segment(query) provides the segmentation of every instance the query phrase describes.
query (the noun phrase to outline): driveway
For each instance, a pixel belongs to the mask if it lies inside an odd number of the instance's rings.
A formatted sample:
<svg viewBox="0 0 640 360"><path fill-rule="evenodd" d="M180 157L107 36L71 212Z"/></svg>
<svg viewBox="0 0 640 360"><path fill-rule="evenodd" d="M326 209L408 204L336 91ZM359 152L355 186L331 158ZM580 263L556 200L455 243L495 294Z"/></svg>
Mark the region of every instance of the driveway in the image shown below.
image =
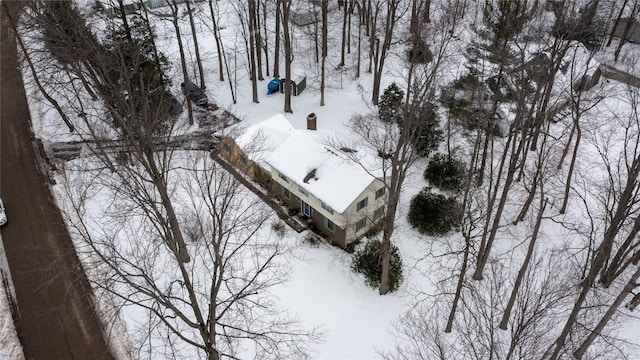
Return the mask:
<svg viewBox="0 0 640 360"><path fill-rule="evenodd" d="M4 6L0 6L1 21L0 136L0 194L6 206L9 222L0 230L16 292L18 312L13 316L26 359L113 359L111 353L104 340L101 326L94 312L90 288L59 210L56 205L47 180L38 170L39 157L34 150L30 116L21 75L17 68L17 56L15 39L11 36ZM16 10L21 6L20 2L13 2L8 6Z"/></svg>

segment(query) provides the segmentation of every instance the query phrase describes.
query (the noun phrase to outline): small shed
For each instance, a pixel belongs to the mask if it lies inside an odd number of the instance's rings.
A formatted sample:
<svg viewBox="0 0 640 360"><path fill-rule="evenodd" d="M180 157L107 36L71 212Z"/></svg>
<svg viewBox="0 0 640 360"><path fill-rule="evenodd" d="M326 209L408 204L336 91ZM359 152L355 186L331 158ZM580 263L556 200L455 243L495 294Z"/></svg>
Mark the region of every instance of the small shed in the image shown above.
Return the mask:
<svg viewBox="0 0 640 360"><path fill-rule="evenodd" d="M306 75L297 75L299 76L294 76L292 80L290 81L291 85L291 91L292 95L297 96L306 88ZM285 93L285 87L288 79L282 79L279 83L279 89L281 93Z"/></svg>

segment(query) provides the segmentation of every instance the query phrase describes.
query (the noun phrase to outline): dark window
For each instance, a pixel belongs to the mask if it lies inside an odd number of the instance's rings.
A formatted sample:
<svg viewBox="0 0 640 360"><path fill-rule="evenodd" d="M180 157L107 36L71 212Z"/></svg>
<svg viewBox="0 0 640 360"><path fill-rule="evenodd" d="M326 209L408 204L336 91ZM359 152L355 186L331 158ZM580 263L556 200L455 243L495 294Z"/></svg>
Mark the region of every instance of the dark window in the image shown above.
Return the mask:
<svg viewBox="0 0 640 360"><path fill-rule="evenodd" d="M283 187L282 189L282 193L283 195L286 199L290 199L291 197L290 191L286 188Z"/></svg>
<svg viewBox="0 0 640 360"><path fill-rule="evenodd" d="M365 198L357 203L357 211L359 211L366 207L368 203L368 198Z"/></svg>
<svg viewBox="0 0 640 360"><path fill-rule="evenodd" d="M325 217L324 220L324 224L327 229L331 232L335 232L335 224L329 219Z"/></svg>
<svg viewBox="0 0 640 360"><path fill-rule="evenodd" d="M289 182L288 178L285 176L280 172L278 172L278 175L283 181L288 182Z"/></svg>
<svg viewBox="0 0 640 360"><path fill-rule="evenodd" d="M382 206L374 211L374 220L377 220L383 216L384 212L384 206Z"/></svg>
<svg viewBox="0 0 640 360"><path fill-rule="evenodd" d="M366 218L367 217L363 218L356 223L356 232L360 231L361 230L366 227Z"/></svg>
<svg viewBox="0 0 640 360"><path fill-rule="evenodd" d="M385 187L383 187L381 188L376 191L375 198L376 199L380 198L380 197L384 196L385 192Z"/></svg>

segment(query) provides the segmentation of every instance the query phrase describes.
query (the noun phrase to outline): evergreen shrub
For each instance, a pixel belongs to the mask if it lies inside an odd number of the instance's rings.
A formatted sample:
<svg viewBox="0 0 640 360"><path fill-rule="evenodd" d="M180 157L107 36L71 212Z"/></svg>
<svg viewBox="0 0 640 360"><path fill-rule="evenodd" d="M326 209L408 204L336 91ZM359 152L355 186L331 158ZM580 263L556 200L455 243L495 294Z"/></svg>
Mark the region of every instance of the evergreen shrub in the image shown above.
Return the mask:
<svg viewBox="0 0 640 360"><path fill-rule="evenodd" d="M430 182L433 185L443 190L456 191L461 191L465 180L466 168L464 163L457 159L448 157L439 153L432 157L427 168L424 172L424 178Z"/></svg>
<svg viewBox="0 0 640 360"><path fill-rule="evenodd" d="M382 244L380 240L373 240L366 243L364 248L356 252L353 258L352 266L353 271L364 275L366 284L374 288L378 287L380 283L382 271L382 265L380 255ZM391 243L390 252L390 263L389 286L389 291L392 292L398 289L403 280L402 263L398 248Z"/></svg>
<svg viewBox="0 0 640 360"><path fill-rule="evenodd" d="M425 187L420 193L413 197L411 201L408 217L409 223L421 233L432 236L444 235L453 229L457 229L460 225L462 214L461 204L455 198L433 193L429 187Z"/></svg>

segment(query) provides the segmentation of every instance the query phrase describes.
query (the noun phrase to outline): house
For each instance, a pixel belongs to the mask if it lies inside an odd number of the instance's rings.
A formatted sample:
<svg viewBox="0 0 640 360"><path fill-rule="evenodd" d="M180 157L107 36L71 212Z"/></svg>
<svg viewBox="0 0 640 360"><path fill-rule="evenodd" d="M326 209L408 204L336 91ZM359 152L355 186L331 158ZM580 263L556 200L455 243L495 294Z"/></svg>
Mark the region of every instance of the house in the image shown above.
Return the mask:
<svg viewBox="0 0 640 360"><path fill-rule="evenodd" d="M290 215L300 215L317 232L325 236L331 244L343 247L357 240L378 224L384 214L387 196L384 182L370 173L351 159L356 150L344 148L336 149L324 144L324 140L334 137L333 132L316 130L316 115L311 113L307 118L307 129L295 129L283 115L278 114L245 129L237 136L230 134L220 137L219 155L235 167L268 189L288 207Z"/></svg>
<svg viewBox="0 0 640 360"><path fill-rule="evenodd" d="M304 130L295 130L284 142L274 150L266 162L271 166L272 190L289 208L291 213L298 213L333 245L344 247L359 239L378 224L384 214L387 197L385 184L381 179L374 176L350 158L357 151L352 149L336 149L323 143L323 138L331 137L331 133L326 131Z"/></svg>
<svg viewBox="0 0 640 360"><path fill-rule="evenodd" d="M640 44L640 22L635 18L631 17L629 18L621 18L617 25L613 30L612 35L620 40L624 36L625 40L631 43Z"/></svg>
<svg viewBox="0 0 640 360"><path fill-rule="evenodd" d="M243 172L256 181L268 187L270 186L271 178L271 170L266 160L271 154L284 140L290 136L294 129L290 122L281 114L277 114L268 118L265 120L247 128L242 131L234 131L240 135L236 135L232 129L232 133L219 137L220 143L220 155L235 167Z"/></svg>
<svg viewBox="0 0 640 360"><path fill-rule="evenodd" d="M569 85L576 91L581 91L588 90L598 84L600 79L601 73L598 62L594 59L593 54L580 43L574 40L567 50L560 67L559 72L555 74L554 83L558 86L562 87L564 91L568 91ZM547 51L542 51L533 54L531 58L525 62L523 68L529 78L534 82L541 83L548 80L553 65L552 55Z"/></svg>

